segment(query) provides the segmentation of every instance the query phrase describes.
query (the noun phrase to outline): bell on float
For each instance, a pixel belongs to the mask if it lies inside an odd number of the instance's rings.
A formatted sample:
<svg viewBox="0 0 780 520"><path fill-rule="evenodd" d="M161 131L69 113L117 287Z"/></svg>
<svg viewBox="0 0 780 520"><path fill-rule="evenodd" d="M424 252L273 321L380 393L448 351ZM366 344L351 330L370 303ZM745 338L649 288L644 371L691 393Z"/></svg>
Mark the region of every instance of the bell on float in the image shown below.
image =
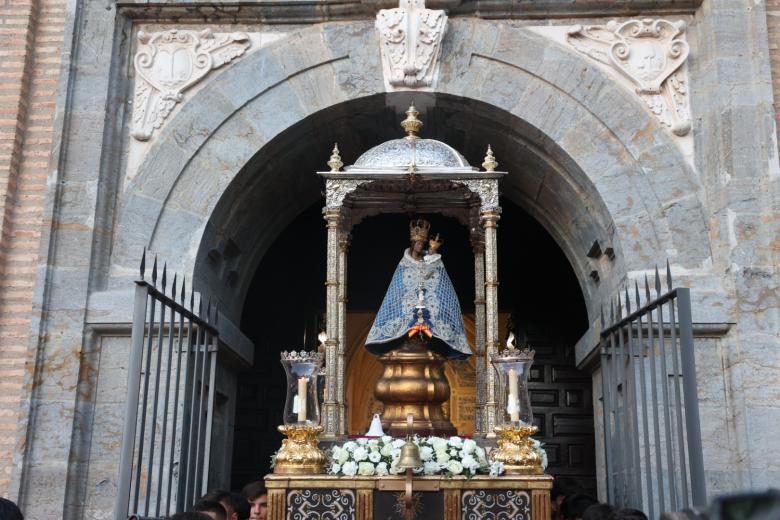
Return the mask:
<svg viewBox="0 0 780 520"><path fill-rule="evenodd" d="M418 446L414 444L410 438L407 438L406 442L401 450L397 467L404 470L409 469L414 469L423 466L420 456L420 454Z"/></svg>

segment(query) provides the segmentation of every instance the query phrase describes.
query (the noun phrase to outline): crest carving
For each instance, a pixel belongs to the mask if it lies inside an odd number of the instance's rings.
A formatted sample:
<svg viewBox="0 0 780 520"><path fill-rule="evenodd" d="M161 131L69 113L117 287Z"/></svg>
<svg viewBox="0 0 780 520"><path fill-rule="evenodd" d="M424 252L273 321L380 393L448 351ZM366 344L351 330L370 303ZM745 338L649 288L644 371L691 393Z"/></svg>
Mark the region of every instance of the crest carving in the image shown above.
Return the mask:
<svg viewBox="0 0 780 520"><path fill-rule="evenodd" d="M249 38L245 33L213 33L209 28L199 32L173 29L154 33L139 31L137 36L139 44L134 59L134 65L137 77L135 89L132 136L144 142L150 138L154 130L160 128L177 103L182 102L185 91L203 79L211 70L218 68L243 55L250 45Z"/></svg>
<svg viewBox="0 0 780 520"><path fill-rule="evenodd" d="M662 124L670 128L675 135L682 136L688 134L691 127L686 75L682 66L689 54L689 46L682 38L687 25L682 21L672 22L661 19L642 19L623 22L611 21L605 25L575 26L567 32L567 42L578 51L614 69L631 81L637 94L641 96Z"/></svg>
<svg viewBox="0 0 780 520"><path fill-rule="evenodd" d="M442 40L446 31L447 16L444 10L426 9L424 0L400 0L398 8L380 10L377 15L375 25L379 35L381 53L385 78L391 87L411 88L432 87L438 68Z"/></svg>

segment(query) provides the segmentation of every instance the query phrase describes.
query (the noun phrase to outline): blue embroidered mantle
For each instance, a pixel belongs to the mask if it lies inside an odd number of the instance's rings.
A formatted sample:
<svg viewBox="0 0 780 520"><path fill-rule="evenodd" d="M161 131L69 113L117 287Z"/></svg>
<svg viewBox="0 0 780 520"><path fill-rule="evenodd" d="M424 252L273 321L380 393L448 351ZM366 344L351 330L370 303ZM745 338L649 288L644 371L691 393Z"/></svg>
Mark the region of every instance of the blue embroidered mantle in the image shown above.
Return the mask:
<svg viewBox="0 0 780 520"><path fill-rule="evenodd" d="M405 340L407 333L418 322L418 310L421 305L425 308L425 321L433 335L428 343L429 348L451 358L465 358L472 353L466 339L459 302L453 286L439 254L427 255L423 261L414 260L407 249L399 263L366 341L366 348L371 352L378 355L388 352Z"/></svg>

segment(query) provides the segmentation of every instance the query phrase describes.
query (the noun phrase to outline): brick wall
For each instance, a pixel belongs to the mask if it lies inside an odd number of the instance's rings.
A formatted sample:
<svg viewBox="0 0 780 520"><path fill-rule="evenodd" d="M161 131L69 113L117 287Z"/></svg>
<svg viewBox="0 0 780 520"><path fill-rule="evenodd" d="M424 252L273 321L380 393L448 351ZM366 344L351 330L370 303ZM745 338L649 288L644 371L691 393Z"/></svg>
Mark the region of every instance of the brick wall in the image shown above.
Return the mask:
<svg viewBox="0 0 780 520"><path fill-rule="evenodd" d="M767 0L766 5L768 33L768 39L774 97L774 102L776 126L778 130L778 135L780 138L780 0Z"/></svg>
<svg viewBox="0 0 780 520"><path fill-rule="evenodd" d="M0 0L0 496L6 495L10 481L12 455L28 348L30 343L30 324L47 176L52 142L52 133L65 19L65 2L61 0Z"/></svg>

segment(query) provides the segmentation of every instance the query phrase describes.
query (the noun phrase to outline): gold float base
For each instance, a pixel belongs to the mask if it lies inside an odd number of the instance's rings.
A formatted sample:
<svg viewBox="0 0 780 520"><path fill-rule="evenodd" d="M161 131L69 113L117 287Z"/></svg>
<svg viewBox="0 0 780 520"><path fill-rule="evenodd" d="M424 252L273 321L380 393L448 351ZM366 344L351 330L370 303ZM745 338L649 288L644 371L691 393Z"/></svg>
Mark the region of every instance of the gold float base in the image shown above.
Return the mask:
<svg viewBox="0 0 780 520"><path fill-rule="evenodd" d="M492 462L501 462L504 466L505 473L509 475L531 475L543 473L541 456L533 446L531 437L539 430L536 426L513 426L507 425L496 427L494 430L498 437L496 449L492 450L489 457Z"/></svg>
<svg viewBox="0 0 780 520"><path fill-rule="evenodd" d="M406 414L413 414L412 433L426 436L430 435L445 436L455 435L457 431L450 421L443 415L442 406L450 397L450 387L444 372L444 368L447 358L428 349L423 340L416 336L406 340L400 347L380 356L378 360L384 367L384 371L375 388L375 397L385 405L381 420L383 429L389 435L399 437L407 434Z"/></svg>
<svg viewBox="0 0 780 520"><path fill-rule="evenodd" d="M320 426L294 425L281 425L277 429L288 437L282 441L282 445L277 454L274 469L275 474L291 475L308 474L318 474L323 472L326 459L326 455L318 446L318 437L324 429Z"/></svg>

